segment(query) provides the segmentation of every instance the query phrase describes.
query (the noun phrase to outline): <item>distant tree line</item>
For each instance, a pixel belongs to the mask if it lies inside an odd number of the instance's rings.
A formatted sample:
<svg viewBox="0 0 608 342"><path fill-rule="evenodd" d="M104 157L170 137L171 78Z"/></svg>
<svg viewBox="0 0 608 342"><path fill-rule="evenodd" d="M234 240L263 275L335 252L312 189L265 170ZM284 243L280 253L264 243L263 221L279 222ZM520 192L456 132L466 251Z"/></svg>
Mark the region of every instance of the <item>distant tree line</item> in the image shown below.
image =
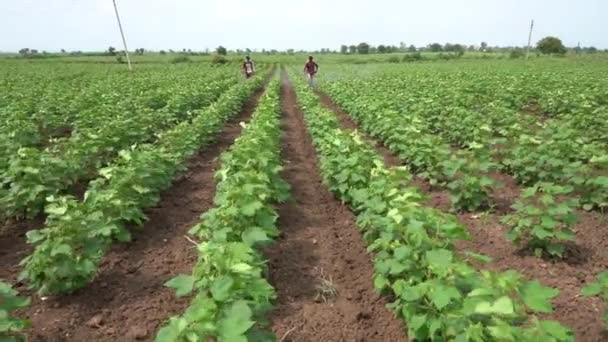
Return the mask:
<svg viewBox="0 0 608 342"><path fill-rule="evenodd" d="M338 50L323 48L315 51L290 49L282 50L272 49L252 50L248 48L231 50L223 46L218 46L214 51L214 56L226 56L230 54L247 55L253 53L260 53L268 55L289 55L309 53L318 54L345 54L354 55L407 53L410 59L417 59L415 53L430 52L443 54L439 58L457 58L468 52L501 53L509 53L511 58L518 58L525 55L525 47L509 46L491 46L485 41L477 45L470 45L455 43L440 43L436 42L423 46L417 46L403 42L398 45L386 45L382 44L374 46L366 42L348 45L343 43ZM542 39L532 48L532 53L543 54L563 55L568 51L579 54L584 53L590 54L602 51L593 46L566 48L559 38L550 36ZM91 52L73 51L69 52L62 48L60 54L27 48L19 49L19 56L26 58L42 58L60 55L69 56L114 56L120 60L125 53L111 46L102 52ZM212 55L208 48L202 51L193 51L193 49L149 51L139 47L133 51L133 55L143 55L148 53L175 54L186 56L199 56ZM608 52L606 48L603 52Z"/></svg>

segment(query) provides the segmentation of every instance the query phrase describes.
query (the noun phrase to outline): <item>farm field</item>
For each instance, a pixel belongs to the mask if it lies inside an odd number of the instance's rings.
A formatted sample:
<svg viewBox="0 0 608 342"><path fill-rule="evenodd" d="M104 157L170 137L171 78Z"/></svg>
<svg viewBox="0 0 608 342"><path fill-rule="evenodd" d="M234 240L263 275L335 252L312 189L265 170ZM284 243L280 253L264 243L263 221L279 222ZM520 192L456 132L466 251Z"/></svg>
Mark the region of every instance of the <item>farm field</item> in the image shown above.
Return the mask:
<svg viewBox="0 0 608 342"><path fill-rule="evenodd" d="M183 64L142 61L131 74L119 64L88 62L0 60L0 340L15 341L161 341L606 341L608 337L608 212L608 64L602 59L467 60L409 63L349 62L338 57L318 58L322 69L313 88L307 84L296 57L260 56L257 76L243 81L237 63L215 64L205 59Z"/></svg>

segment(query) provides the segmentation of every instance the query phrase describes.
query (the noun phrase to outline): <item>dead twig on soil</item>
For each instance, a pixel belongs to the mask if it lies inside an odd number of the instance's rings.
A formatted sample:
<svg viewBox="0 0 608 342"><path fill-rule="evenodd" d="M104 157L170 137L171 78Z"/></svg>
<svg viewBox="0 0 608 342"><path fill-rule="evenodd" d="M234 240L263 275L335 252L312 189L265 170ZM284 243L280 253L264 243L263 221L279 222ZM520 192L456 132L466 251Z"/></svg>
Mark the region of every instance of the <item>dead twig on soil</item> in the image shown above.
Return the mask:
<svg viewBox="0 0 608 342"><path fill-rule="evenodd" d="M198 248L200 244L192 239L186 235L183 237L185 237L187 241L191 242L193 244Z"/></svg>
<svg viewBox="0 0 608 342"><path fill-rule="evenodd" d="M315 287L317 291L317 296L316 294L315 301L322 299L326 303L328 302L328 298L332 299L333 298L337 297L337 290L335 285L331 276L326 276L323 269L315 267L313 270L317 273L320 281Z"/></svg>
<svg viewBox="0 0 608 342"><path fill-rule="evenodd" d="M296 329L296 327L292 327L294 328L289 329L283 336L280 340L279 342L284 342L288 335Z"/></svg>

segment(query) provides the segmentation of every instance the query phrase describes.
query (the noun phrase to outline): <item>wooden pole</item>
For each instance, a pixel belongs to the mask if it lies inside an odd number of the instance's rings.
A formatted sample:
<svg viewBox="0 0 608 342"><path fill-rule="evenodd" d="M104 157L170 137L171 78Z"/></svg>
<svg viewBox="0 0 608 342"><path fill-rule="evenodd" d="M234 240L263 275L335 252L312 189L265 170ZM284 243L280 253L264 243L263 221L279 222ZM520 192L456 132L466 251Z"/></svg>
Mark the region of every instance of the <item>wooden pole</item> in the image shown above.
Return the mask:
<svg viewBox="0 0 608 342"><path fill-rule="evenodd" d="M121 35L125 52L127 60L129 70L132 71L132 67L125 36L123 30L116 2L116 0L113 0L113 3L117 20Z"/></svg>
<svg viewBox="0 0 608 342"><path fill-rule="evenodd" d="M526 53L526 60L528 60L531 46L532 35L534 24L534 20L532 19L530 27L528 42Z"/></svg>

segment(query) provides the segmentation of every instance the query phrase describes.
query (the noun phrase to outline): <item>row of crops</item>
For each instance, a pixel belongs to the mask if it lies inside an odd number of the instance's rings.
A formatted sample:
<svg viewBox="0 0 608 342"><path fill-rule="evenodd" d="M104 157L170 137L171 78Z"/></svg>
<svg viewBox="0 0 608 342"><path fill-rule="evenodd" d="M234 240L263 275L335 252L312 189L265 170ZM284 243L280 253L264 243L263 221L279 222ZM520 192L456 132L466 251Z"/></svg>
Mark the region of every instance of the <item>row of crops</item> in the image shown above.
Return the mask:
<svg viewBox="0 0 608 342"><path fill-rule="evenodd" d="M606 144L608 109L608 88L602 77L608 71L604 65L566 66L560 65L502 65L498 66L444 65L440 67L414 67L372 66L347 69L339 66L329 67L320 84L320 90L326 93L358 123L360 129L383 144L398 157L415 179L424 180L432 190L449 192L453 212L494 213L508 230L505 239L513 241L522 251L532 250L537 257L558 264L563 261L566 246L573 248L577 243L576 223L590 211L604 223L608 199L608 151ZM518 183L519 196L508 209L496 212L496 194L501 192L503 185L497 175L509 175ZM593 281L589 279L578 287L579 296L607 296L608 272L599 271Z"/></svg>
<svg viewBox="0 0 608 342"><path fill-rule="evenodd" d="M216 138L229 118L237 114L264 82L261 76L245 82L238 82L238 73L226 67L169 69L155 68L133 75L111 72L101 67L94 72L66 74L64 70L50 74L22 71L20 80L12 79L13 73L6 74L1 87L11 90L2 97L2 116L10 124L0 127L1 147L0 211L3 220L28 218L43 213L46 219L43 227L27 232L27 240L34 250L21 263L23 271L19 277L41 295L72 293L90 283L96 275L101 260L113 243L129 241L129 228L140 225L147 219L145 210L159 202L161 192L171 186L173 179L183 170L187 159ZM28 322L13 317L10 312L28 305L29 299L20 297L7 283L0 281L0 338L11 341L23 339L18 331L27 326ZM51 84L70 94L59 99ZM57 138L50 133L60 130L65 133ZM14 139L23 135L31 139Z"/></svg>
<svg viewBox="0 0 608 342"><path fill-rule="evenodd" d="M467 227L460 223L455 213L491 210L502 184L496 180L496 173L509 174L522 185L521 195L503 220L510 230L508 238L535 251L538 256L563 257L565 242L577 239L574 224L580 211L602 212L608 205L608 138L602 118L607 118L607 87L596 77L601 67L562 71L557 68L491 71L479 67L462 70L446 67L368 65L356 68L329 65L319 87L352 116L364 132L385 144L404 164L400 167L388 167L369 140L358 132L342 129L336 114L327 108L294 68L288 72L319 160L319 171L331 192L351 209L375 265L374 287L393 301L389 306L404 324L409 338L422 341L573 341L571 328L547 318L560 291L513 270L493 271L484 268L487 256L457 249L458 242L470 237ZM192 155L215 140L230 117L236 115L255 92L266 87L256 109L233 144L219 157L214 204L190 229L188 238L199 256L190 273L174 277L165 284L179 297L188 296L189 307L163 323L156 333L156 341L275 341L268 318L277 294L267 279L268 267L263 248L279 237L277 204L289 199L289 186L282 178L280 85L276 75L267 83L261 75L243 83L229 67L147 68L135 75L74 68L43 74L21 70L1 76L0 116L10 124L0 127L0 214L3 219L25 219L44 214L45 225L26 234L33 251L21 262L21 279L42 296L71 294L94 281L101 263L114 243L131 241L131 229L147 220L146 210L155 206ZM20 341L29 323L14 313L30 302L0 279L0 340ZM414 184L419 178L451 194L452 213L428 207L425 196ZM581 291L585 296L608 295L608 272ZM57 84L61 91L44 85Z"/></svg>
<svg viewBox="0 0 608 342"><path fill-rule="evenodd" d="M608 89L596 73L606 71L600 66L578 70L520 70L520 66L489 71L481 68L437 70L396 70L385 69L381 72L348 71L338 68L331 71L322 87L338 104L350 113L367 133L381 141L405 163L416 176L427 180L431 185L450 191L453 210L474 211L489 209L495 204L492 196L503 186L493 175L499 173L510 174L525 188L513 216L506 219L512 228L512 240L531 240L532 245L553 256L561 256L563 249L560 242L575 240L571 227L576 220L575 209L604 211L608 205L608 153L606 135L608 131Z"/></svg>
<svg viewBox="0 0 608 342"><path fill-rule="evenodd" d="M263 314L268 311L275 296L273 288L264 277L266 265L259 249L277 236L275 204L288 198L288 185L278 177L281 170L280 149L279 80L271 81L253 116L231 148L220 156L221 167L217 174L216 206L201 216L201 221L191 229L190 234L201 243L196 245L200 256L190 275L181 275L167 282L167 286L175 288L177 296L193 295L191 304L181 316L171 318L158 333L157 341L205 340L214 336L223 341L251 340L268 341L273 335L263 329ZM120 152L116 159L98 170L99 176L91 182L82 200L71 195L49 196L45 205L46 223L44 228L28 232L28 242L34 245L34 252L23 261L24 270L21 276L42 295L71 293L91 282L95 276L101 259L115 241L129 241L128 224L145 221L144 210L158 202L160 192L167 188L188 157L215 138L228 118L235 114L263 83L261 77L230 87L209 107L193 111L192 119L178 123L152 143L138 145ZM20 332L28 323L11 315L14 310L28 305L29 299L20 297L7 283L0 282L1 298L0 336L9 340L22 340Z"/></svg>
<svg viewBox="0 0 608 342"><path fill-rule="evenodd" d="M320 104L319 98L300 81L297 86L299 101L304 109L307 123L320 158L322 174L332 191L352 208L357 215L357 221L370 250L374 253L376 275L374 282L377 289L396 298L391 307L407 324L409 337L422 340L488 341L497 340L550 341L567 341L571 339L571 331L554 321L542 321L526 313L546 313L552 310L550 300L558 294L557 290L545 287L536 281L527 281L515 271L500 272L477 271L453 250L454 241L467 237L466 229L457 223L455 217L422 205L422 196L414 187L403 187L403 182L413 178L405 168L388 169L372 146L356 133L342 130L335 115ZM484 258L470 252L469 257Z"/></svg>

